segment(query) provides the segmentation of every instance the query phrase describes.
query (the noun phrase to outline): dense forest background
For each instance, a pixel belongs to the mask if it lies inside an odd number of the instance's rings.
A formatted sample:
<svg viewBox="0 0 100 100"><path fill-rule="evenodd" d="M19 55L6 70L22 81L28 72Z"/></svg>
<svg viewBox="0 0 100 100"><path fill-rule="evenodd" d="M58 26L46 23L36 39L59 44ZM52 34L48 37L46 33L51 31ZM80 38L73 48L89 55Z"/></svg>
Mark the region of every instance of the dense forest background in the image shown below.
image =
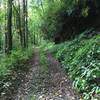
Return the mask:
<svg viewBox="0 0 100 100"><path fill-rule="evenodd" d="M100 33L100 0L0 0L0 94L5 93L8 91L11 81L14 81L16 76L17 75L12 72L18 72L16 71L20 69L22 70L25 68L18 65L20 65L31 57L34 52L34 49L38 47L43 52L50 51L56 59L60 60L59 61L62 65L68 75L73 81L73 86L80 94L83 99L81 100L99 100L100 98Z"/></svg>

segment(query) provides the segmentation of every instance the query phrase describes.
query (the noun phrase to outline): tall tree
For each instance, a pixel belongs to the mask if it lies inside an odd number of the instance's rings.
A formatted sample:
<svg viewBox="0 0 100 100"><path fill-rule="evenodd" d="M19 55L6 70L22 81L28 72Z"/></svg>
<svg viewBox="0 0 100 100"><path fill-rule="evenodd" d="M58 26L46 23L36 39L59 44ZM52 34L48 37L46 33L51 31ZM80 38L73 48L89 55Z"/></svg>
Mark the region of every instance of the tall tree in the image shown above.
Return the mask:
<svg viewBox="0 0 100 100"><path fill-rule="evenodd" d="M5 35L5 39L6 43L5 41L6 45L6 49L5 47L6 50L6 53L10 53L10 52L12 49L12 6L13 0L8 0L7 3L7 31Z"/></svg>
<svg viewBox="0 0 100 100"><path fill-rule="evenodd" d="M23 41L23 46L25 49L28 45L28 22L27 15L28 17L27 8L27 0L23 0L23 9L22 22L22 27Z"/></svg>
<svg viewBox="0 0 100 100"><path fill-rule="evenodd" d="M14 8L16 12L16 24L17 32L20 37L20 42L22 48L23 46L23 41L22 28L21 21L22 23L21 16L21 9L20 0L14 2L17 4L15 5Z"/></svg>
<svg viewBox="0 0 100 100"><path fill-rule="evenodd" d="M28 4L27 0L26 1L25 9L26 7L25 14L25 18L26 16L25 21L27 22L25 22L26 34L26 47L28 47L28 11L27 7L28 9Z"/></svg>
<svg viewBox="0 0 100 100"><path fill-rule="evenodd" d="M25 49L26 45L26 41L25 32L26 34L25 29L25 12L26 14L25 2L27 0L23 0L23 9L22 22L22 30L23 34L22 32L23 36L23 46Z"/></svg>

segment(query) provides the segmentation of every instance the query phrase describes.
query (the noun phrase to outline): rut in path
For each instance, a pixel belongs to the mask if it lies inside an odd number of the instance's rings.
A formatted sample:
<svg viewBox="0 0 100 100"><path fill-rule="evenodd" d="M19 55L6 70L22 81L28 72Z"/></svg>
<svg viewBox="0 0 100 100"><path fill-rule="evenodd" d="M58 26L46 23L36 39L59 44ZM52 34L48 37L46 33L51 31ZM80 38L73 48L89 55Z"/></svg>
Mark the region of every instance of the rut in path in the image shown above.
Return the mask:
<svg viewBox="0 0 100 100"><path fill-rule="evenodd" d="M7 100L79 100L79 98L77 94L75 94L75 92L72 88L71 82L66 75L64 70L61 67L60 63L49 53L46 54L47 59L46 70L42 70L44 69L44 65L41 65L40 60L40 54L38 50L35 50L35 52L32 59L25 65L27 66L31 66L29 71L22 79L23 79L23 81L20 86L19 86L17 95L13 95L12 99L4 99Z"/></svg>

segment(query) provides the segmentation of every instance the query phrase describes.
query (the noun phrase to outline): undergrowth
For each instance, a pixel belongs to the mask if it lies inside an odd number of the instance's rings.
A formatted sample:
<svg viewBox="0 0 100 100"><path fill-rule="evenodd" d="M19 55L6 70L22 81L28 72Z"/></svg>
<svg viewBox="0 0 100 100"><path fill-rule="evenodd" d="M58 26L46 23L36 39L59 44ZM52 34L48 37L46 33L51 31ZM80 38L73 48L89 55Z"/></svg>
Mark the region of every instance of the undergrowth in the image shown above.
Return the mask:
<svg viewBox="0 0 100 100"><path fill-rule="evenodd" d="M45 53L41 50L40 53L40 64L42 67L41 66L41 71L45 74L49 73L48 72L48 63L47 58Z"/></svg>
<svg viewBox="0 0 100 100"><path fill-rule="evenodd" d="M97 35L92 37L88 39L84 38L84 37L83 33L82 35L72 41L70 41L57 45L51 49L51 51L55 56L62 64L69 76L73 81L73 87L83 95L84 100L100 100L100 35Z"/></svg>
<svg viewBox="0 0 100 100"><path fill-rule="evenodd" d="M15 71L19 69L24 70L24 66L21 66L21 64L23 64L27 59L28 61L29 57L31 57L33 50L32 48L29 48L25 50L13 50L11 54L10 55L6 55L1 58L0 61L0 91L1 95L2 95L6 94L3 92L8 90L6 89L8 89L10 85L12 85L11 81L14 80L15 80L16 75L15 77ZM20 68L21 67L23 68Z"/></svg>

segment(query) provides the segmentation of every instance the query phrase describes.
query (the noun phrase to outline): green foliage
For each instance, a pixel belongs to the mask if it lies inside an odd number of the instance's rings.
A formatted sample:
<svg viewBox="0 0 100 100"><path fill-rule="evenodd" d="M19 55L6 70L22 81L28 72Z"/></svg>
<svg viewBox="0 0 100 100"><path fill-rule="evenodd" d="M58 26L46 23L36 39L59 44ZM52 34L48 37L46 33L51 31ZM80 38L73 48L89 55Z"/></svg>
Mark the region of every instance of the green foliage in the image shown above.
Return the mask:
<svg viewBox="0 0 100 100"><path fill-rule="evenodd" d="M0 91L1 93L3 88L4 89L6 90L4 86L5 86L6 83L12 80L13 80L14 76L15 77L13 72L14 72L15 69L19 70L18 69L18 67L20 67L20 64L21 64L28 59L30 59L28 58L32 55L33 49L31 48L29 48L23 51L23 50L12 51L11 55L3 56L2 57L0 60ZM21 67L25 67L23 66L21 66ZM23 69L23 68L19 68L22 69Z"/></svg>
<svg viewBox="0 0 100 100"><path fill-rule="evenodd" d="M38 47L43 51L45 51L53 47L54 46L54 42L49 41L47 40L43 40L40 46Z"/></svg>
<svg viewBox="0 0 100 100"><path fill-rule="evenodd" d="M89 0L91 1L85 0L50 0L52 1L48 0L45 0L37 1L37 3L33 0L32 4L31 7L32 5L32 10L33 14L32 19L34 23L34 24L37 28L39 34L44 34L45 38L48 39L53 39L57 36L59 35L57 34L62 34L64 33L60 33L64 31L63 27L66 23L66 26L68 21L70 24L69 26L74 23L71 22L73 22L73 18L75 17L77 21L77 18L83 18L84 21L85 17L88 18L90 14L91 17L91 14L94 15L98 12L100 11L99 7L100 1L98 0ZM41 29L39 30L39 27L35 25L37 24L35 23L38 23ZM66 33L67 35L68 33L70 34L69 32L67 33L67 31L66 29ZM66 21L67 19L67 23ZM70 30L72 30L71 28ZM75 34L77 34L76 32Z"/></svg>
<svg viewBox="0 0 100 100"><path fill-rule="evenodd" d="M84 99L85 100L99 100L100 98L100 82L99 84L100 76L100 35L95 36L89 39L82 38L85 36L83 35L81 35L81 36L77 38L72 41L66 42L59 45L56 45L52 50L52 51L55 55L58 60L59 58L59 62L60 60L62 64L69 76L72 78L73 82L73 87L77 89L83 95Z"/></svg>
<svg viewBox="0 0 100 100"><path fill-rule="evenodd" d="M44 34L46 34L46 38L52 39L57 32L59 32L59 28L60 30L63 23L59 20L61 20L60 15L63 11L64 2L57 0L55 1L53 2L52 0L51 2L49 1L48 0L47 5L45 5L45 9L43 17L44 18L40 20L42 20L41 24L41 28Z"/></svg>
<svg viewBox="0 0 100 100"><path fill-rule="evenodd" d="M32 49L30 48L24 51L22 50L12 51L11 55L5 56L4 57L0 59L0 76L2 76L6 74L7 74L7 71L8 73L10 69L14 68L14 66L16 66L20 61L28 59L31 55L32 53Z"/></svg>

